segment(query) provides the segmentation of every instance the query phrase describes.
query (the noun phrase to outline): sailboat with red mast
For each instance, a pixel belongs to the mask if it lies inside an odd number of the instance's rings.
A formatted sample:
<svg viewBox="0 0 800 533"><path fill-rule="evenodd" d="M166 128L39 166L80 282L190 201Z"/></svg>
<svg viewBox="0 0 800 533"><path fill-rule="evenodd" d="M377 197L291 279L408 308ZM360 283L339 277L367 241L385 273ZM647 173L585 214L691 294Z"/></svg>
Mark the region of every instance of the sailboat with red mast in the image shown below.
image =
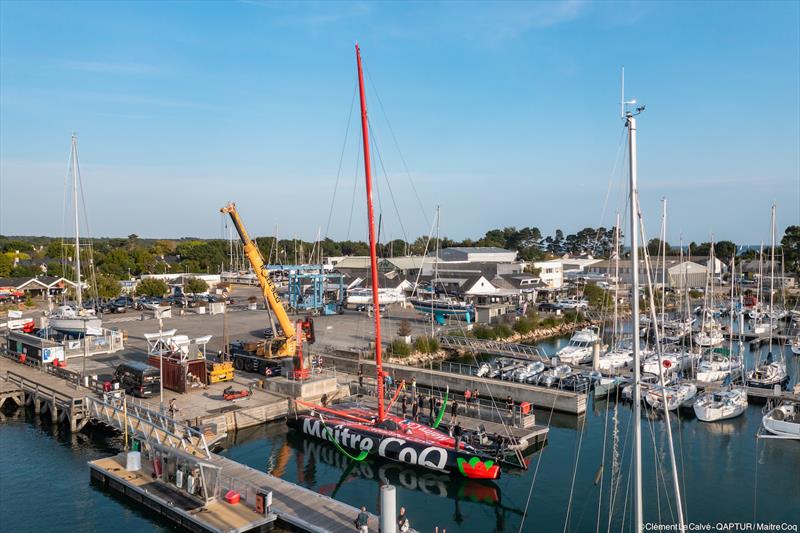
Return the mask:
<svg viewBox="0 0 800 533"><path fill-rule="evenodd" d="M382 366L381 323L380 313L374 313L376 374L377 382L377 409L357 403L326 407L295 400L298 407L305 407L309 411L300 413L298 408L287 420L288 426L304 435L330 442L352 460L362 461L371 456L472 479L499 479L502 464L525 468L525 464L512 463L509 458L516 457L513 440L496 435L487 435L485 431L464 431L461 439L456 439L440 427L444 404L434 424L427 425L389 413L384 400L384 374ZM372 280L373 309L379 309L379 296L375 225L374 219L367 111L360 48L356 45L358 76L369 232L370 265ZM401 384L388 406L394 402L405 385Z"/></svg>

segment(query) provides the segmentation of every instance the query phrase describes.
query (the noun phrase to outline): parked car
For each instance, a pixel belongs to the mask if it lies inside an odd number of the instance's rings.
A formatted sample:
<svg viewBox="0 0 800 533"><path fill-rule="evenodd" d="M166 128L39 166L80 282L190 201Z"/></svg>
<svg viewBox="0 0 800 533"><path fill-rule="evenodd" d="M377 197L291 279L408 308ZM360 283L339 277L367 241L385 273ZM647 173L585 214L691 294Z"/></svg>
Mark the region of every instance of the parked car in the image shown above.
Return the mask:
<svg viewBox="0 0 800 533"><path fill-rule="evenodd" d="M114 379L118 382L121 389L125 390L126 394L131 394L138 397L143 397L152 396L158 394L160 390L160 380L159 369L142 362L131 361L120 364L115 370Z"/></svg>
<svg viewBox="0 0 800 533"><path fill-rule="evenodd" d="M129 308L135 308L135 302L133 298L127 295L123 295L115 299L115 303L118 305L123 305Z"/></svg>
<svg viewBox="0 0 800 533"><path fill-rule="evenodd" d="M124 302L120 302L117 300L112 300L103 305L101 309L103 313L127 313L127 307Z"/></svg>
<svg viewBox="0 0 800 533"><path fill-rule="evenodd" d="M545 302L538 305L538 309L539 311L548 312L553 312L557 311L561 309L561 307L556 304L548 302Z"/></svg>
<svg viewBox="0 0 800 533"><path fill-rule="evenodd" d="M188 299L183 295L172 295L168 297L167 296L166 301L168 304L180 307L187 307L188 303Z"/></svg>

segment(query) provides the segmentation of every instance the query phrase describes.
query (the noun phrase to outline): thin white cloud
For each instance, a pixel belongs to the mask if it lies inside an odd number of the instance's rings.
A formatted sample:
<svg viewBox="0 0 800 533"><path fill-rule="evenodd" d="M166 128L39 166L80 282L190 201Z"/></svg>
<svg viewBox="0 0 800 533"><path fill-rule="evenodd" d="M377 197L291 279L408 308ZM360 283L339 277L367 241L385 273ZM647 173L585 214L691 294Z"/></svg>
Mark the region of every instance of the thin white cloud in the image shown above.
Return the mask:
<svg viewBox="0 0 800 533"><path fill-rule="evenodd" d="M160 69L154 65L135 63L107 62L83 60L70 60L63 63L66 68L73 70L104 74L127 75L155 75L159 73Z"/></svg>

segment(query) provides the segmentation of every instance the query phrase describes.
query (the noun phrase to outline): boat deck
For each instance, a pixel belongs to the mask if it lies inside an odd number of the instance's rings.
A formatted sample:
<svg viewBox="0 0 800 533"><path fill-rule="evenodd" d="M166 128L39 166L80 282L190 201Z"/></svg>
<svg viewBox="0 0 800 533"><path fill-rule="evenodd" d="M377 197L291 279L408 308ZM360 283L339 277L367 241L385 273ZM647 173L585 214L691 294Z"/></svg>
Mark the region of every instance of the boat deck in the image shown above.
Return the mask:
<svg viewBox="0 0 800 533"><path fill-rule="evenodd" d="M547 439L549 428L545 426L535 425L528 427L518 427L508 423L504 424L496 421L486 420L460 414L457 419L464 430L475 431L482 425L488 433L514 437L524 445L523 452L532 448L536 450L542 447ZM377 399L370 396L362 397L359 402L377 410ZM448 412L443 418L441 428L449 428L450 416ZM421 415L418 420L422 424L430 424L430 417Z"/></svg>

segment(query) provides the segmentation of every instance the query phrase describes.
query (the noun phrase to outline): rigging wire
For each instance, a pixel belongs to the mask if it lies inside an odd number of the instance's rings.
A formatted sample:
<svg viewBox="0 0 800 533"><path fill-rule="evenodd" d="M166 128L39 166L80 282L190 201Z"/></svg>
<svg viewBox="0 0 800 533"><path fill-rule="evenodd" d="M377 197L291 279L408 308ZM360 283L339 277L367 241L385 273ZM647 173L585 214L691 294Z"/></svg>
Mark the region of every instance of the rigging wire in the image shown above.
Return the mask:
<svg viewBox="0 0 800 533"><path fill-rule="evenodd" d="M364 66L365 71L369 80L369 84L375 95L388 127L390 133L404 168L407 177L413 191L422 215L427 225L430 223L427 217L427 213L420 198L410 171L405 158L401 150L392 126L381 100L377 87L372 78L368 69Z"/></svg>
<svg viewBox="0 0 800 533"><path fill-rule="evenodd" d="M357 89L357 82L354 86L351 102L350 110L348 116L347 123L338 166L336 179L332 196L330 208L326 226L325 235L326 239L329 235L330 227L335 204L336 194L338 190L345 153L348 140Z"/></svg>
<svg viewBox="0 0 800 533"><path fill-rule="evenodd" d="M408 235L405 229L395 196L394 195L388 175L385 168L375 133L375 129L372 125L371 121L368 120L370 127L370 135L372 139L373 146L377 155L377 158L389 191L391 200L395 210L402 233L406 242L409 241Z"/></svg>

